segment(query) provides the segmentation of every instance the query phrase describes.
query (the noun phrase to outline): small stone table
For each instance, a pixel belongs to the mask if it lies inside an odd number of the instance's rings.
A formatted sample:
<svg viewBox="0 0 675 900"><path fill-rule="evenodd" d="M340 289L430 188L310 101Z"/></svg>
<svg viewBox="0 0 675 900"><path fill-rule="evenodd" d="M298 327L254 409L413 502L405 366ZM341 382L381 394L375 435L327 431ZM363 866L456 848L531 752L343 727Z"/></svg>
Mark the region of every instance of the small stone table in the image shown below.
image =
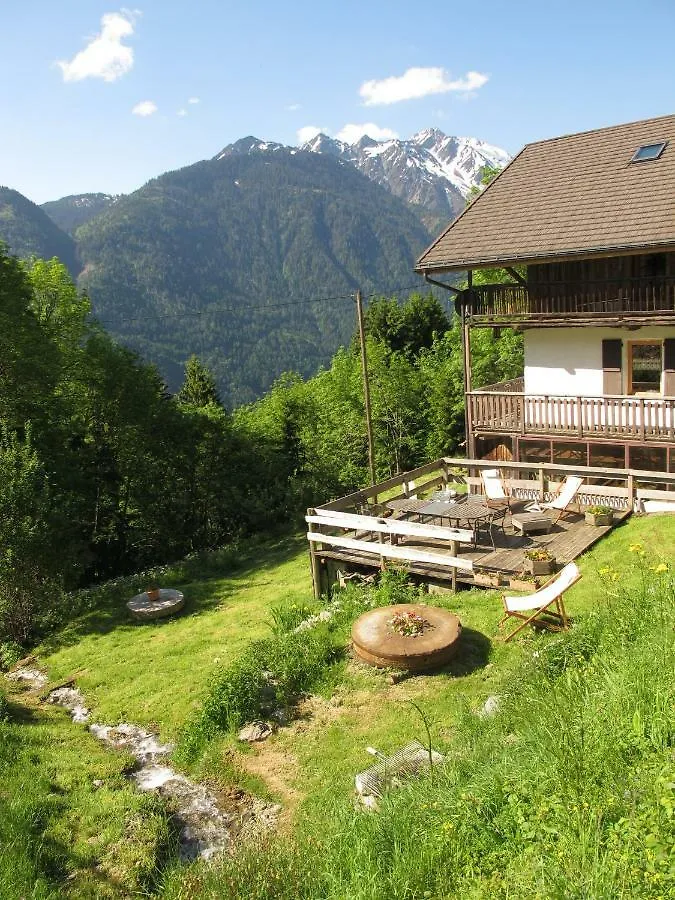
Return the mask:
<svg viewBox="0 0 675 900"><path fill-rule="evenodd" d="M515 530L520 531L522 535L538 532L549 533L552 526L552 522L550 516L545 513L537 511L525 512L517 513L512 516L512 524Z"/></svg>
<svg viewBox="0 0 675 900"><path fill-rule="evenodd" d="M178 590L161 588L159 599L151 600L146 592L138 594L128 601L127 606L134 618L138 620L150 620L165 617L180 611L184 605L184 594Z"/></svg>
<svg viewBox="0 0 675 900"><path fill-rule="evenodd" d="M415 604L399 604L375 609L365 613L357 619L352 628L352 637L355 654L363 661L373 666L397 668L415 672L438 668L448 663L456 651L462 628L459 618L447 610ZM413 612L427 621L432 626L417 636L406 636L398 634L389 623L394 615Z"/></svg>

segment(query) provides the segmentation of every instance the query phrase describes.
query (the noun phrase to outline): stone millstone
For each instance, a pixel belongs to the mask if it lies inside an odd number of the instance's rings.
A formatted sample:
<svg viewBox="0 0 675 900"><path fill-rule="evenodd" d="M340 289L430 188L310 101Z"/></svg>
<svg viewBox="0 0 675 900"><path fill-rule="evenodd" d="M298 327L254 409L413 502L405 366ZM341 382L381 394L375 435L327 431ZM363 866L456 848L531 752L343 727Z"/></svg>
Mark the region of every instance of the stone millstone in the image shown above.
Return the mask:
<svg viewBox="0 0 675 900"><path fill-rule="evenodd" d="M146 592L134 596L127 604L132 616L138 620L150 620L169 616L181 610L185 603L183 593L177 590L162 588L158 599L152 601Z"/></svg>
<svg viewBox="0 0 675 900"><path fill-rule="evenodd" d="M355 652L359 658L373 666L397 668L415 672L438 668L446 664L454 656L461 634L462 627L458 617L444 609L413 604L401 604L375 609L364 614L357 619L352 628L352 638ZM388 623L395 614L405 614L412 612L420 616L432 625L419 636L404 636L397 633Z"/></svg>

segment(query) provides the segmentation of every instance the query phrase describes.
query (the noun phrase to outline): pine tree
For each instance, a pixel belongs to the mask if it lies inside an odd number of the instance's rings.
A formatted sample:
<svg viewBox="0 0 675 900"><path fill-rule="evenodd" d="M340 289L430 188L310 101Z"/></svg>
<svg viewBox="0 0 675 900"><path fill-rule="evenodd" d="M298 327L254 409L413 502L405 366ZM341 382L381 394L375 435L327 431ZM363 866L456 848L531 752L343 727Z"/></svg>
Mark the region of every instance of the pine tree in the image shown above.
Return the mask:
<svg viewBox="0 0 675 900"><path fill-rule="evenodd" d="M185 368L185 377L184 382L178 394L178 399L181 404L202 407L212 404L221 405L220 398L216 386L215 379L210 371L199 359L196 355L192 355L187 361Z"/></svg>

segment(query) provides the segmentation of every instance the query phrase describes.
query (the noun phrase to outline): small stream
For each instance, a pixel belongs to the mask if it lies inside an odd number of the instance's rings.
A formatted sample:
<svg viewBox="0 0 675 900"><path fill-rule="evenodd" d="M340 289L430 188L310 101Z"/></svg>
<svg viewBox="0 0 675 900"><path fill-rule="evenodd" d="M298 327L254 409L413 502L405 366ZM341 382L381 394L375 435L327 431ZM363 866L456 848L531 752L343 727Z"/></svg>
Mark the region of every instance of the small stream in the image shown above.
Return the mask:
<svg viewBox="0 0 675 900"><path fill-rule="evenodd" d="M179 859L186 863L198 858L207 859L233 848L233 842L238 835L250 836L275 827L281 808L278 804L270 804L239 791L225 797L175 771L164 762L174 745L161 743L156 735L137 725L124 723L113 726L90 722L90 711L80 690L74 687L58 687L48 694L47 701L68 710L74 723L87 724L89 731L103 743L112 749L125 751L135 757L136 766L130 776L139 790L156 792L166 800L172 816L179 828ZM23 669L9 675L12 680L25 682L35 687L43 687L47 680L41 672Z"/></svg>

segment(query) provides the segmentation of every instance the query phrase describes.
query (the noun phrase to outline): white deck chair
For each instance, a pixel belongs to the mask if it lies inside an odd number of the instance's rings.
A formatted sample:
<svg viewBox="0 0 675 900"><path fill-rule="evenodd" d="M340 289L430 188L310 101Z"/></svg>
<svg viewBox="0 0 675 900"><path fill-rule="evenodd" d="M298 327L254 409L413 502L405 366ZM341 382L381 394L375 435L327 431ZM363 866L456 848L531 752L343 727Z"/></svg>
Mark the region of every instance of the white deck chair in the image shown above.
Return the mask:
<svg viewBox="0 0 675 900"><path fill-rule="evenodd" d="M518 627L504 638L505 642L510 640L528 624L533 623L554 631L562 631L568 627L568 620L563 601L563 593L580 579L581 575L575 563L571 561L559 573L535 593L519 597L503 595L502 598L505 614L499 623L500 629L511 616L524 620Z"/></svg>
<svg viewBox="0 0 675 900"><path fill-rule="evenodd" d="M554 521L557 522L567 511L583 483L583 478L571 475L566 477L564 481L551 501L531 504L527 507L528 511L540 511L557 510L558 514Z"/></svg>
<svg viewBox="0 0 675 900"><path fill-rule="evenodd" d="M507 510L511 512L510 499L503 477L498 469L480 470L480 477L488 508L494 510L502 512L502 530L504 530L504 526Z"/></svg>

